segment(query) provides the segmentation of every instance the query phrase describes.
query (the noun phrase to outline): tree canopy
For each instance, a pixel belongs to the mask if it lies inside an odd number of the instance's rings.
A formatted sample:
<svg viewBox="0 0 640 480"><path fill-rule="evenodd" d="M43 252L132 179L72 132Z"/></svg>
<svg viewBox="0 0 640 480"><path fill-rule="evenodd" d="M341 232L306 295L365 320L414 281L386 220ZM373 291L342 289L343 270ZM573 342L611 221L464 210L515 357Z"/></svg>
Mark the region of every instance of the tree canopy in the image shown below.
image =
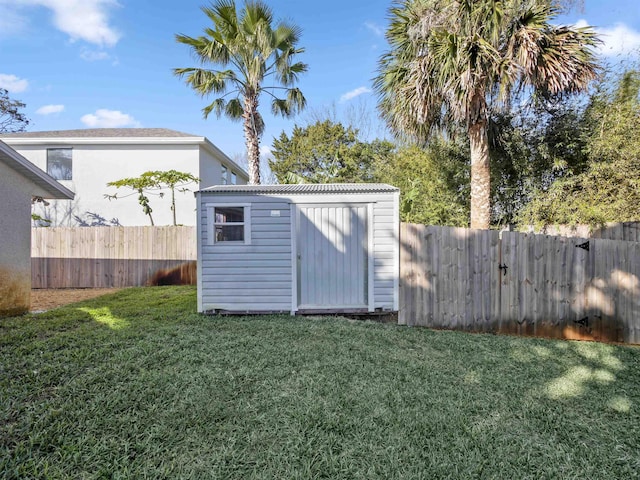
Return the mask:
<svg viewBox="0 0 640 480"><path fill-rule="evenodd" d="M196 181L200 180L190 173L177 171L172 169L167 171L147 171L137 177L129 177L107 183L107 186L112 186L118 188L129 188L135 192L124 196L125 197L138 193L138 202L142 208L145 215L149 217L152 227L154 223L152 214L153 210L151 207L148 195L153 194L163 198L164 194L161 190L164 188L169 188L171 195L171 208L173 220L173 225L177 225L175 201L175 190L183 193L190 190L185 186ZM105 195L108 200L121 198L117 194Z"/></svg>
<svg viewBox="0 0 640 480"><path fill-rule="evenodd" d="M538 189L531 202L519 213L520 224L546 225L551 224L584 224L597 225L609 222L640 221L640 73L636 70L625 71L613 85L602 81L583 112L579 112L582 129L575 131L575 135L582 144L584 153L587 159L586 164L581 170L553 181L547 189Z"/></svg>
<svg viewBox="0 0 640 480"><path fill-rule="evenodd" d="M319 120L305 127L295 126L290 137L283 131L278 139L274 139L272 151L273 159L268 163L279 183L295 183L299 182L318 183L341 183L372 182L373 174L374 160L380 156L386 157L394 148L393 144L379 140L369 143L362 141L358 138L358 130L350 126L346 127L341 123L328 120Z"/></svg>
<svg viewBox="0 0 640 480"><path fill-rule="evenodd" d="M391 130L398 135L424 144L435 131L455 125L465 128L469 135L471 164L471 228L489 228L491 204L488 122L491 112L510 105L515 95L529 86L541 99L583 90L595 78L597 67L593 48L598 41L592 29L557 26L551 23L559 10L547 0L483 0L477 1L455 0L406 0L394 3L390 11L391 22L386 35L392 50L381 57L374 87L379 96L379 109Z"/></svg>
<svg viewBox="0 0 640 480"><path fill-rule="evenodd" d="M0 88L0 132L5 132L10 133L24 131L29 123L29 121L25 115L21 111L26 105L20 101L11 99L6 89Z"/></svg>

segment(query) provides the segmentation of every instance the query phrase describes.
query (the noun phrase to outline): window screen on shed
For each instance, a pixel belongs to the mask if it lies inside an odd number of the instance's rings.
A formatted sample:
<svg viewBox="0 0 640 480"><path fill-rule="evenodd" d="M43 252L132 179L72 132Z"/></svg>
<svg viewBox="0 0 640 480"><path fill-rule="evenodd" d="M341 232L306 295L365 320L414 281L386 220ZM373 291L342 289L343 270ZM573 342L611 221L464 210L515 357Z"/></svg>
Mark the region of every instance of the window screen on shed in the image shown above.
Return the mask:
<svg viewBox="0 0 640 480"><path fill-rule="evenodd" d="M215 207L214 214L215 242L244 241L245 222L244 213L244 207Z"/></svg>

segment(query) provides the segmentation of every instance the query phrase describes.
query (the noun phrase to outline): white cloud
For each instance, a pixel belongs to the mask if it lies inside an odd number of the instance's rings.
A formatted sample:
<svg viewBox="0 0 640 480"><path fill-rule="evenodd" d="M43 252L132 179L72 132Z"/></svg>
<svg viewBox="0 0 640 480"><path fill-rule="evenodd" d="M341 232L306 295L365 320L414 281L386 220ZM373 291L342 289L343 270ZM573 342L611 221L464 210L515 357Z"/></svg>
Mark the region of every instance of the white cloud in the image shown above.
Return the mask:
<svg viewBox="0 0 640 480"><path fill-rule="evenodd" d="M58 104L56 105L47 105L40 107L37 111L36 109L36 114L44 115L48 115L62 112L64 109L64 105Z"/></svg>
<svg viewBox="0 0 640 480"><path fill-rule="evenodd" d="M364 26L372 32L377 36L381 37L384 36L384 28L373 22L368 21L364 23Z"/></svg>
<svg viewBox="0 0 640 480"><path fill-rule="evenodd" d="M27 20L12 9L11 5L8 6L2 5L3 1L0 1L0 36L9 36L21 32L26 26Z"/></svg>
<svg viewBox="0 0 640 480"><path fill-rule="evenodd" d="M141 127L140 123L131 116L116 110L98 109L94 114L87 114L81 117L82 123L89 127L98 128L138 127Z"/></svg>
<svg viewBox="0 0 640 480"><path fill-rule="evenodd" d="M640 32L635 31L622 23L617 23L611 28L595 27L596 32L604 43L598 47L598 52L605 56L612 56L628 54L636 50L640 49ZM590 26L586 20L582 19L575 23L575 27L580 28Z"/></svg>
<svg viewBox="0 0 640 480"><path fill-rule="evenodd" d="M19 7L38 6L48 8L53 14L53 23L56 28L69 35L72 41L81 40L101 46L114 46L120 38L120 33L109 24L109 14L111 9L119 6L116 0L0 0L0 3L7 4L14 8Z"/></svg>
<svg viewBox="0 0 640 480"><path fill-rule="evenodd" d="M0 87L5 89L11 93L19 93L25 91L28 87L28 82L26 79L22 79L14 75L4 74L0 74Z"/></svg>
<svg viewBox="0 0 640 480"><path fill-rule="evenodd" d="M340 97L340 102L345 102L350 100L363 94L369 93L372 91L370 88L362 86L355 89L344 94Z"/></svg>
<svg viewBox="0 0 640 480"><path fill-rule="evenodd" d="M100 51L92 50L85 48L81 49L80 57L84 60L90 62L105 60L107 60L111 58L109 54L104 51Z"/></svg>

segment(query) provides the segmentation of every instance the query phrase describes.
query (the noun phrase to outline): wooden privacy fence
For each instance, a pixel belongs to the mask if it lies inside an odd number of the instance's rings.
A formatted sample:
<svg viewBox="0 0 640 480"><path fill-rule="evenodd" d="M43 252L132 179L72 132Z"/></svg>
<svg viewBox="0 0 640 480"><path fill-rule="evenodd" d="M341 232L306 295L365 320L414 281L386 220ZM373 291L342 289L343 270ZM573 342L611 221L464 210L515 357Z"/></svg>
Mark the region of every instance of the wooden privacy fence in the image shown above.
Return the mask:
<svg viewBox="0 0 640 480"><path fill-rule="evenodd" d="M632 343L640 343L640 242L613 240L559 237L543 235L402 224L401 228L400 293L399 324L484 332L496 332L564 338L575 338Z"/></svg>
<svg viewBox="0 0 640 480"><path fill-rule="evenodd" d="M174 226L146 227L64 227L32 229L32 288L92 288L138 286L153 284L195 284L197 251L195 227Z"/></svg>
<svg viewBox="0 0 640 480"><path fill-rule="evenodd" d="M612 240L620 240L640 242L640 222L612 222L593 229L590 225L578 224L580 225L550 225L538 230L531 226L526 230L530 232L539 233L556 236L571 237L598 238Z"/></svg>

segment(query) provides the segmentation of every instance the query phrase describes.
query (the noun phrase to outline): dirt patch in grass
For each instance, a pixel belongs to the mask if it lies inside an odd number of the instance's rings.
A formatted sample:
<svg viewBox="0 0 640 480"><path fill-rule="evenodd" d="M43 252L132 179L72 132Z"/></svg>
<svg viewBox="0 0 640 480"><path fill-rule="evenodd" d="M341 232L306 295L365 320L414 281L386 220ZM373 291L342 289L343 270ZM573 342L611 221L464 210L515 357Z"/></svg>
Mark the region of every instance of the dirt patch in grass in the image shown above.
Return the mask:
<svg viewBox="0 0 640 480"><path fill-rule="evenodd" d="M45 311L72 303L101 296L119 291L122 288L89 288L85 289L31 289L31 303L30 312Z"/></svg>

